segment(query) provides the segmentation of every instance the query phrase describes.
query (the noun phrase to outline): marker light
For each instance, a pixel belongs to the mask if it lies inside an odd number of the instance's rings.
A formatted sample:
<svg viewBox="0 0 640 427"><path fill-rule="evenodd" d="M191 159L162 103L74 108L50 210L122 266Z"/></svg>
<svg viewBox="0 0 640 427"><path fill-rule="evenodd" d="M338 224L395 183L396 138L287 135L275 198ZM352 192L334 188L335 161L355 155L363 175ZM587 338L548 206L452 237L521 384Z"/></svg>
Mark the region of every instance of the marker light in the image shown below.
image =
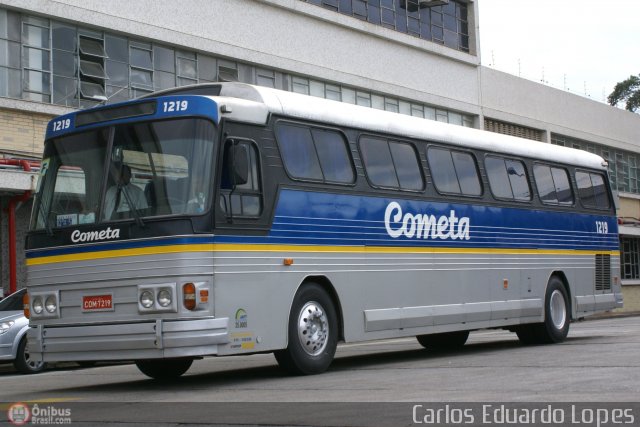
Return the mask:
<svg viewBox="0 0 640 427"><path fill-rule="evenodd" d="M150 308L154 303L153 295L151 291L147 290L144 290L140 295L140 304L145 308Z"/></svg>
<svg viewBox="0 0 640 427"><path fill-rule="evenodd" d="M43 302L41 297L38 296L34 298L32 305L32 307L34 314L38 315L42 313L44 308L43 306Z"/></svg>
<svg viewBox="0 0 640 427"><path fill-rule="evenodd" d="M57 305L55 296L51 295L46 298L45 303L45 308L48 313L55 313L57 308Z"/></svg>
<svg viewBox="0 0 640 427"><path fill-rule="evenodd" d="M172 301L172 297L171 293L169 289L163 289L158 292L157 299L158 304L162 307L167 307L171 305Z"/></svg>
<svg viewBox="0 0 640 427"><path fill-rule="evenodd" d="M183 285L183 303L185 308L189 310L194 310L196 306L196 286L192 283L187 283Z"/></svg>
<svg viewBox="0 0 640 427"><path fill-rule="evenodd" d="M24 315L28 320L30 317L30 312L29 295L26 291L25 293L22 300L23 302L23 309Z"/></svg>

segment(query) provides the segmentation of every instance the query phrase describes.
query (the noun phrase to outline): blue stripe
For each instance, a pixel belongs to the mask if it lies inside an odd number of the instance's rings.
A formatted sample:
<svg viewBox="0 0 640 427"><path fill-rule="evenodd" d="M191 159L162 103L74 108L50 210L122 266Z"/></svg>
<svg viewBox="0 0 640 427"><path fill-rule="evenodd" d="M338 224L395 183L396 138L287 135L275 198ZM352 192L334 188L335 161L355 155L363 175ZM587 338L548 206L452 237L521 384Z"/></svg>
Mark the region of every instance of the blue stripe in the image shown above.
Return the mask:
<svg viewBox="0 0 640 427"><path fill-rule="evenodd" d="M267 236L216 236L172 237L135 241L106 242L63 248L33 250L26 253L28 258L123 249L132 249L158 246L220 243L235 244L315 245L330 246L359 246L461 248L615 251L619 249L616 217L611 215L593 215L535 210L395 199L380 197L356 196L294 190L284 190L280 193L272 229ZM452 211L459 220L466 217L469 222L469 239L434 238L433 233L426 238L409 237L402 235L395 237L390 236L385 226L385 212L390 203L396 202L404 214L433 216L437 219L450 216ZM596 221L606 225L609 233L603 234L597 232ZM402 228L402 222L390 221L392 231Z"/></svg>

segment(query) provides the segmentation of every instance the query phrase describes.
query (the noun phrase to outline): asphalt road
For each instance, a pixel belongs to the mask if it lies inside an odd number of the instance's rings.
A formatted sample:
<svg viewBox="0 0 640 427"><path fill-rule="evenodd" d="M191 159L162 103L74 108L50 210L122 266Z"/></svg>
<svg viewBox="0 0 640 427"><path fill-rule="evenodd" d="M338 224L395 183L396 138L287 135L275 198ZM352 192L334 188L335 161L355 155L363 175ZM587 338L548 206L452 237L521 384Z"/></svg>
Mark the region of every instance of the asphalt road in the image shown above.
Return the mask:
<svg viewBox="0 0 640 427"><path fill-rule="evenodd" d="M602 405L606 402L640 402L640 317L622 317L572 323L568 339L562 344L526 347L521 345L514 334L503 331L480 331L472 333L466 346L458 351L441 353L424 350L414 339L401 339L341 345L329 371L321 375L304 377L288 377L279 370L271 354L198 360L180 380L169 383L161 383L148 379L131 364L105 365L84 369L67 364L37 375L27 376L16 374L9 368L0 369L0 402L6 402L0 409L0 421L6 420L6 409L11 403L20 402L45 408L70 409L73 425L90 424L109 420L111 425L243 424L296 425L413 425L415 404L439 402L497 402L542 403L579 402ZM640 424L640 406L634 419Z"/></svg>

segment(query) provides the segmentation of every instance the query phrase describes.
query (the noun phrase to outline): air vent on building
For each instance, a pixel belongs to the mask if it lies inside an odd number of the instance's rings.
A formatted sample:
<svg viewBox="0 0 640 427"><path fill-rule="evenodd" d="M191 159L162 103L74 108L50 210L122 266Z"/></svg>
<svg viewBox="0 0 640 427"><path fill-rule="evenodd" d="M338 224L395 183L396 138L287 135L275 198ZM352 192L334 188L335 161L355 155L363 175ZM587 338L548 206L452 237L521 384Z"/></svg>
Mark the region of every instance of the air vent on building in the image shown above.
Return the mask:
<svg viewBox="0 0 640 427"><path fill-rule="evenodd" d="M607 291L611 290L611 264L610 255L604 254L595 254L595 287L596 291Z"/></svg>
<svg viewBox="0 0 640 427"><path fill-rule="evenodd" d="M543 133L538 130L518 125L494 120L485 118L485 130L492 132L509 135L538 141L542 141Z"/></svg>
<svg viewBox="0 0 640 427"><path fill-rule="evenodd" d="M81 35L79 38L78 48L79 52L79 65L78 69L80 82L80 98L96 101L106 101L105 82L108 78L104 68L104 60L108 57L104 49L104 44L103 40Z"/></svg>

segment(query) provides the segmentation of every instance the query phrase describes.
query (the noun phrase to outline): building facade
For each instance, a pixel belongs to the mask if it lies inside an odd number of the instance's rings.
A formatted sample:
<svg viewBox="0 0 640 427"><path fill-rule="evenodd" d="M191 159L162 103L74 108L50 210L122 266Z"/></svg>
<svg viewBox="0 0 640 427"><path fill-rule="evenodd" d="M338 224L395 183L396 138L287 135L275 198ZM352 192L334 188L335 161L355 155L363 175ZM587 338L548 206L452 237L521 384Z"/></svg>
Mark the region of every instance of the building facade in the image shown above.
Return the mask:
<svg viewBox="0 0 640 427"><path fill-rule="evenodd" d="M0 0L0 167L0 195L2 206L0 267L4 293L9 291L12 273L19 288L24 282L22 246L30 212L29 190L33 189L46 123L53 116L78 109L135 98L155 90L202 82L239 81L287 90L390 111L587 150L598 154L609 161L612 183L621 196L620 210L623 284L627 310L640 310L640 173L640 116L480 65L478 11L483 0L191 0L176 2L145 0L132 1L65 0ZM11 251L17 255L16 266L11 268Z"/></svg>

